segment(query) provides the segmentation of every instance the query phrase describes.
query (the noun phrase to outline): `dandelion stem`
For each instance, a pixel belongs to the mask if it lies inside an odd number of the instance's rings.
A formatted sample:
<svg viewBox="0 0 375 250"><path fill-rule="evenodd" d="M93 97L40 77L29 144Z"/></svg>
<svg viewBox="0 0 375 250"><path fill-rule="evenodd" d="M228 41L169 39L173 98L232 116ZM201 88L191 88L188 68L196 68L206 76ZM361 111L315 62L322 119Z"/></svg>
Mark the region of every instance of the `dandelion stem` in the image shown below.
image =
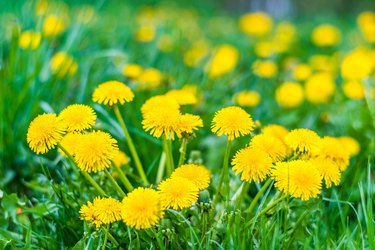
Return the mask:
<svg viewBox="0 0 375 250"><path fill-rule="evenodd" d="M225 188L225 195L227 199L228 202L229 198L229 171L228 167L229 161L230 152L231 144L231 140L228 140L225 153L222 169L222 170L218 184L218 188L215 194L215 197L213 203L213 205L214 209L218 201L220 193L221 193L224 180L225 180L226 187Z"/></svg>
<svg viewBox="0 0 375 250"><path fill-rule="evenodd" d="M138 172L142 180L144 185L149 185L147 178L140 160L138 154L136 150L132 139L129 133L122 116L117 105L114 106L114 111L117 118L122 128L125 135L125 138L127 142L128 146L133 158Z"/></svg>
<svg viewBox="0 0 375 250"><path fill-rule="evenodd" d="M128 192L132 191L134 188L125 174L121 169L120 167L115 164L113 164L113 166L119 175L120 180L121 180L125 187Z"/></svg>
<svg viewBox="0 0 375 250"><path fill-rule="evenodd" d="M115 244L116 248L117 246L118 248L119 244L116 239L112 236L110 232L108 232L108 238L111 242ZM120 249L122 249L121 247Z"/></svg>
<svg viewBox="0 0 375 250"><path fill-rule="evenodd" d="M159 164L157 175L156 182L155 182L156 184L160 183L163 177L164 173L164 171L166 163L166 155L164 151L163 151L161 155L161 158Z"/></svg>
<svg viewBox="0 0 375 250"><path fill-rule="evenodd" d="M114 186L119 193L123 196L125 196L125 194L121 188L113 177L106 168L104 171L107 177Z"/></svg>
<svg viewBox="0 0 375 250"><path fill-rule="evenodd" d="M106 197L107 195L105 192L98 184L87 172L81 171L80 171L82 175L86 178L86 180L90 182L90 183L100 194L101 195ZM71 154L60 144L58 144L58 146L64 153L73 164L78 168L78 167Z"/></svg>
<svg viewBox="0 0 375 250"><path fill-rule="evenodd" d="M163 148L166 155L167 175L168 178L172 173L174 169L174 164L172 152L171 145L171 141L167 139L165 135L163 135Z"/></svg>
<svg viewBox="0 0 375 250"><path fill-rule="evenodd" d="M109 234L108 230L109 232L109 223L105 229L105 236L102 248L102 250L105 250L106 245L108 237L108 232Z"/></svg>
<svg viewBox="0 0 375 250"><path fill-rule="evenodd" d="M250 186L250 183L248 182L244 182L242 186L242 188L241 192L236 201L236 209L240 209L242 203L244 199L244 197L248 190Z"/></svg>
<svg viewBox="0 0 375 250"><path fill-rule="evenodd" d="M185 139L183 136L181 143L181 146L179 150L180 152L180 156L178 164L178 168L179 167L184 163L186 154L187 145L188 141L186 137Z"/></svg>
<svg viewBox="0 0 375 250"><path fill-rule="evenodd" d="M252 211L255 206L260 198L262 196L269 186L273 181L270 177L267 181L259 191L254 198L250 204L249 208L245 211L247 212L248 212L248 213Z"/></svg>

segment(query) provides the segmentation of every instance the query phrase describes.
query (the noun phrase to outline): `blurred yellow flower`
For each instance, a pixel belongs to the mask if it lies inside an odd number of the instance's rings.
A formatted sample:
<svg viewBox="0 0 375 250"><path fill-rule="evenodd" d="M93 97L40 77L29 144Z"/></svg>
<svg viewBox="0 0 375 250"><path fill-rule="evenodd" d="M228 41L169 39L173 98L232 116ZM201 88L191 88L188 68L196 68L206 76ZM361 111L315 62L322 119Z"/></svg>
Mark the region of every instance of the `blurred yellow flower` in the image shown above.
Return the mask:
<svg viewBox="0 0 375 250"><path fill-rule="evenodd" d="M58 117L62 122L64 122L67 127L67 130L70 132L76 131L80 131L91 128L95 125L96 119L97 117L95 111L90 107L86 105L80 104L74 104L68 106L63 110L60 113Z"/></svg>
<svg viewBox="0 0 375 250"><path fill-rule="evenodd" d="M294 152L299 153L306 153L316 155L319 151L320 153L321 143L321 139L314 131L304 128L298 128L300 129L295 129L288 133L285 138L285 142Z"/></svg>
<svg viewBox="0 0 375 250"><path fill-rule="evenodd" d="M86 205L82 206L79 212L81 215L81 220L85 220L93 222L97 228L104 224L109 224L121 220L121 203L115 199L110 197L106 198L96 197L91 204L90 200Z"/></svg>
<svg viewBox="0 0 375 250"><path fill-rule="evenodd" d="M45 18L43 26L43 32L42 32L45 37L52 37L57 36L64 32L66 29L66 23L62 17L54 15L49 15Z"/></svg>
<svg viewBox="0 0 375 250"><path fill-rule="evenodd" d="M210 78L214 78L219 77L228 73L232 71L236 66L238 61L239 55L238 51L234 46L227 44L223 44L218 47L214 53L207 67L207 71Z"/></svg>
<svg viewBox="0 0 375 250"><path fill-rule="evenodd" d="M188 179L189 180L195 184L199 190L201 190L205 189L209 186L210 182L210 177L211 173L208 169L201 165L193 164L185 164L175 169L171 176L171 178L175 178L179 177Z"/></svg>
<svg viewBox="0 0 375 250"><path fill-rule="evenodd" d="M365 11L361 13L360 13L357 19L357 23L365 39L369 42L375 42L375 12L371 11Z"/></svg>
<svg viewBox="0 0 375 250"><path fill-rule="evenodd" d="M206 55L207 55L208 51L208 45L204 42L201 41L201 42L196 43L194 46L187 50L184 54L184 58L183 58L185 65L189 66L190 67L195 67L199 65L199 64Z"/></svg>
<svg viewBox="0 0 375 250"><path fill-rule="evenodd" d="M39 115L30 123L27 134L27 141L31 150L33 150L36 154L45 153L54 148L62 139L66 129L65 124L58 119L55 114L43 114Z"/></svg>
<svg viewBox="0 0 375 250"><path fill-rule="evenodd" d="M154 68L146 68L148 69L144 69L142 73L140 75L136 80L137 83L139 83L139 87L142 89L154 89L161 85L161 84L163 80L163 74L158 70Z"/></svg>
<svg viewBox="0 0 375 250"><path fill-rule="evenodd" d="M270 156L272 162L276 162L281 161L285 158L287 153L287 149L283 142L279 139L269 134L258 134L252 138L250 143L250 147L263 151Z"/></svg>
<svg viewBox="0 0 375 250"><path fill-rule="evenodd" d="M332 160L342 171L346 169L348 167L349 163L350 153L346 149L346 148L342 146L342 142L337 138L328 136L326 136L321 139L321 148L319 156L328 159Z"/></svg>
<svg viewBox="0 0 375 250"><path fill-rule="evenodd" d="M123 199L121 213L122 211L122 219L127 226L132 227L139 229L147 229L152 227L156 225L164 215L164 211L161 205L160 197L159 193L155 190L151 188L147 188L139 187L131 192Z"/></svg>
<svg viewBox="0 0 375 250"><path fill-rule="evenodd" d="M312 55L309 59L309 64L312 69L317 71L321 71L330 73L334 73L337 67L337 59L335 56L331 56L316 54L318 55Z"/></svg>
<svg viewBox="0 0 375 250"><path fill-rule="evenodd" d="M176 90L171 90L166 93L165 96L169 97L175 100L176 100L179 105L193 105L197 103L198 101L197 97L190 91L186 89L174 89Z"/></svg>
<svg viewBox="0 0 375 250"><path fill-rule="evenodd" d="M351 99L355 99L360 100L358 99L363 99L365 95L365 91L363 86L362 85L359 81L348 81L344 83L342 87L345 95L346 96Z"/></svg>
<svg viewBox="0 0 375 250"><path fill-rule="evenodd" d="M260 182L264 180L270 173L272 165L272 160L266 152L257 148L248 147L238 150L232 160L233 169L237 175L241 172L241 180L249 182Z"/></svg>
<svg viewBox="0 0 375 250"><path fill-rule="evenodd" d="M254 107L258 106L261 100L261 98L260 94L256 91L241 91L234 95L234 102L238 105L242 107Z"/></svg>
<svg viewBox="0 0 375 250"><path fill-rule="evenodd" d="M329 188L333 185L339 185L340 182L341 174L340 170L336 163L329 159L327 159L323 157L317 157L309 160L310 163L317 169L324 180L325 182L326 187Z"/></svg>
<svg viewBox="0 0 375 250"><path fill-rule="evenodd" d="M130 102L134 99L134 94L130 88L123 83L115 80L111 80L113 81L108 81L101 84L95 89L92 98L93 101L98 103L101 104L112 106L118 104L116 103L123 104L126 102Z"/></svg>
<svg viewBox="0 0 375 250"><path fill-rule="evenodd" d="M294 108L299 106L303 103L304 97L303 89L301 85L297 83L291 82L286 82L279 86L276 90L276 98L275 98L278 104L283 108Z"/></svg>
<svg viewBox="0 0 375 250"><path fill-rule="evenodd" d="M71 133L68 133L61 139L60 144L71 156L74 156L75 150L77 143L80 139L81 133L73 132L69 132ZM65 153L59 148L58 151L60 154L66 157Z"/></svg>
<svg viewBox="0 0 375 250"><path fill-rule="evenodd" d="M255 12L251 13L248 13L242 16L239 21L239 27L241 31L249 35L259 37L266 35L271 31L273 23L272 19L267 13L261 12Z"/></svg>
<svg viewBox="0 0 375 250"><path fill-rule="evenodd" d="M339 142L340 140L340 145L342 145L350 156L354 156L358 154L360 150L360 145L358 141L351 137L347 136L343 136L338 138Z"/></svg>
<svg viewBox="0 0 375 250"><path fill-rule="evenodd" d="M283 142L284 144L285 142L285 137L288 135L289 131L284 127L280 125L274 124L269 124L262 129L262 133L265 134L270 135L277 138Z"/></svg>
<svg viewBox="0 0 375 250"><path fill-rule="evenodd" d="M299 81L303 81L305 80L311 75L312 71L309 65L305 64L298 64L293 70L293 75L295 79Z"/></svg>
<svg viewBox="0 0 375 250"><path fill-rule="evenodd" d="M187 208L191 206L195 202L198 200L199 190L197 186L191 181L186 178L178 177L174 177L161 182L158 187L159 192L161 201L162 207L167 208L171 208L177 210Z"/></svg>
<svg viewBox="0 0 375 250"><path fill-rule="evenodd" d="M340 43L341 39L341 34L340 30L336 27L332 25L327 24L323 24L314 28L311 35L311 39L314 44L319 47L323 47L334 46Z"/></svg>
<svg viewBox="0 0 375 250"><path fill-rule="evenodd" d="M277 65L272 61L267 60L265 61L255 61L252 66L252 69L255 75L256 75L263 78L273 78L278 72Z"/></svg>
<svg viewBox="0 0 375 250"><path fill-rule="evenodd" d="M351 52L345 56L342 62L341 67L341 73L343 78L347 80L361 80L369 76L371 73L374 67L373 63L370 57L367 52L361 49L358 49Z"/></svg>
<svg viewBox="0 0 375 250"><path fill-rule="evenodd" d="M19 38L19 47L25 49L36 49L39 45L41 41L41 35L39 32L35 32L31 30L27 30L27 31L22 32Z"/></svg>
<svg viewBox="0 0 375 250"><path fill-rule="evenodd" d="M125 66L122 71L123 75L124 75L129 78L134 79L138 78L142 73L143 69L139 64L129 64Z"/></svg>
<svg viewBox="0 0 375 250"><path fill-rule="evenodd" d="M255 54L259 57L266 58L270 57L274 52L274 45L272 42L260 41L259 42L255 44L254 49Z"/></svg>
<svg viewBox="0 0 375 250"><path fill-rule="evenodd" d="M124 152L119 150L118 152L113 159L114 160L112 160L115 165L119 167L123 165L124 165L128 164L130 160L129 159L129 158Z"/></svg>
<svg viewBox="0 0 375 250"><path fill-rule="evenodd" d="M58 52L52 56L50 63L52 73L56 75L57 77L62 78L68 75L72 76L76 73L78 66L77 62L74 59L74 58L64 52Z"/></svg>
<svg viewBox="0 0 375 250"><path fill-rule="evenodd" d="M138 41L143 43L152 41L153 40L154 40L156 33L156 31L154 27L149 25L147 25L139 27L135 34L135 39Z"/></svg>
<svg viewBox="0 0 375 250"><path fill-rule="evenodd" d="M78 166L82 171L90 173L91 172L95 172L103 170L111 166L111 162L117 154L118 150L117 141L112 138L110 134L100 131L94 131L82 135L77 143L75 150L75 160Z"/></svg>
<svg viewBox="0 0 375 250"><path fill-rule="evenodd" d="M227 135L229 140L233 140L233 139L241 136L250 134L254 127L254 123L250 115L246 111L239 107L233 106L223 108L215 113L215 115L212 121L211 128L212 132L216 133L218 136Z"/></svg>
<svg viewBox="0 0 375 250"><path fill-rule="evenodd" d="M305 82L305 93L306 99L312 103L327 103L330 99L334 93L335 91L336 86L333 78L331 74L325 73L317 73L313 75Z"/></svg>

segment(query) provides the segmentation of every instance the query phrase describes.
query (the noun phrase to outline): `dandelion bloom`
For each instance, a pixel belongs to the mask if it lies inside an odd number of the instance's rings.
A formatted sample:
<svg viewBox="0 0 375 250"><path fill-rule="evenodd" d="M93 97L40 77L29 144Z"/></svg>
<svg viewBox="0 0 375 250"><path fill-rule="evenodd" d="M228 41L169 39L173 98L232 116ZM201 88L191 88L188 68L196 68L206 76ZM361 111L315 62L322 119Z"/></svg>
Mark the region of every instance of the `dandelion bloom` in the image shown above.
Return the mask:
<svg viewBox="0 0 375 250"><path fill-rule="evenodd" d="M262 133L264 134L268 134L277 138L283 142L284 144L285 142L285 138L286 136L289 132L286 128L280 125L274 124L269 124L262 129Z"/></svg>
<svg viewBox="0 0 375 250"><path fill-rule="evenodd" d="M340 43L341 39L341 34L340 30L336 27L332 25L327 24L323 24L321 25L320 25L315 28L314 29L311 34L311 39L314 44L319 47L323 47L334 46Z"/></svg>
<svg viewBox="0 0 375 250"><path fill-rule="evenodd" d="M140 75L136 80L137 83L139 83L139 87L142 89L154 89L156 88L162 83L163 79L163 74L158 70L154 68L146 68L148 69L144 69Z"/></svg>
<svg viewBox="0 0 375 250"><path fill-rule="evenodd" d="M198 101L197 97L190 91L187 89L183 89L177 90L177 89L175 90L171 90L166 93L165 96L169 97L175 100L180 105L192 105L197 103Z"/></svg>
<svg viewBox="0 0 375 250"><path fill-rule="evenodd" d="M75 159L79 168L83 171L88 172L95 172L103 170L111 165L111 162L114 158L118 152L117 141L112 138L110 134L100 131L95 131L82 135L80 140L77 143L75 151Z"/></svg>
<svg viewBox="0 0 375 250"><path fill-rule="evenodd" d="M333 185L339 185L341 176L341 173L339 168L337 164L330 159L327 159L323 157L317 157L309 160L319 172L323 179L324 179L326 187L329 188Z"/></svg>
<svg viewBox="0 0 375 250"><path fill-rule="evenodd" d="M129 157L123 152L119 150L118 152L113 159L114 160L112 160L115 165L121 167L119 166L125 165L129 163Z"/></svg>
<svg viewBox="0 0 375 250"><path fill-rule="evenodd" d="M354 156L358 154L360 150L360 145L358 141L351 137L347 136L337 138L340 140L340 144L343 146L350 156Z"/></svg>
<svg viewBox="0 0 375 250"><path fill-rule="evenodd" d="M260 182L264 180L270 172L272 165L272 160L269 155L265 152L256 148L248 147L241 149L237 152L232 160L233 169L237 174L241 173L241 180L249 182Z"/></svg>
<svg viewBox="0 0 375 250"><path fill-rule="evenodd" d="M95 122L97 117L94 110L90 107L86 105L80 104L72 104L74 105L70 105L60 112L59 116L58 116L61 121L65 123L68 131L80 131L91 128L95 125Z"/></svg>
<svg viewBox="0 0 375 250"><path fill-rule="evenodd" d="M74 59L74 58L64 52L59 52L55 54L54 54L50 61L51 71L57 76L61 78L67 76L67 75L72 76L76 73L78 66L77 62Z"/></svg>
<svg viewBox="0 0 375 250"><path fill-rule="evenodd" d="M175 169L171 176L171 178L180 177L185 178L191 181L197 186L199 190L202 190L208 187L210 182L210 172L208 169L201 165L193 164L185 164L178 167L180 168Z"/></svg>
<svg viewBox="0 0 375 250"><path fill-rule="evenodd" d="M237 49L233 46L228 44L225 44L218 47L208 65L207 69L209 77L213 79L219 77L228 73L232 71L236 66L238 61L239 55L239 53Z"/></svg>
<svg viewBox="0 0 375 250"><path fill-rule="evenodd" d="M191 181L185 178L179 177L170 178L160 183L158 187L159 192L161 201L163 207L168 208L172 208L176 210L190 207L192 204L198 200L199 190L197 186Z"/></svg>
<svg viewBox="0 0 375 250"><path fill-rule="evenodd" d="M141 111L142 115L146 115L144 114L151 112L155 109L163 108L170 109L178 110L180 106L176 100L172 98L165 95L158 95L150 98L141 106Z"/></svg>
<svg viewBox="0 0 375 250"><path fill-rule="evenodd" d="M358 100L363 99L365 96L365 91L363 85L358 81L347 81L349 82L345 82L342 87L345 95L346 96L351 99Z"/></svg>
<svg viewBox="0 0 375 250"><path fill-rule="evenodd" d="M199 126L200 127L203 127L203 122L201 118L197 115L188 114L184 114L180 116L180 128L182 133L192 134L194 130L197 130Z"/></svg>
<svg viewBox="0 0 375 250"><path fill-rule="evenodd" d="M321 139L321 148L320 155L325 158L330 159L334 162L339 166L340 170L344 170L348 167L350 155L346 148L342 146L342 142L337 138L332 137L328 136L326 136Z"/></svg>
<svg viewBox="0 0 375 250"><path fill-rule="evenodd" d="M374 64L369 55L366 51L361 49L358 49L351 52L347 55L344 58L341 64L341 74L344 79L349 80L362 80L370 75L372 71L374 68Z"/></svg>
<svg viewBox="0 0 375 250"><path fill-rule="evenodd" d="M140 187L127 194L124 198L122 202L122 219L127 226L133 227L137 229L147 229L157 224L162 217L164 213L161 205L159 193L155 189L147 188Z"/></svg>
<svg viewBox="0 0 375 250"><path fill-rule="evenodd" d="M254 12L252 13L248 13L242 16L239 21L239 26L241 31L247 34L252 36L261 37L267 34L271 31L273 24L272 18L266 13L264 12Z"/></svg>
<svg viewBox="0 0 375 250"><path fill-rule="evenodd" d="M65 125L57 118L55 114L43 114L38 116L30 123L27 134L27 141L31 150L33 150L36 154L45 153L54 148L60 141L65 133Z"/></svg>
<svg viewBox="0 0 375 250"><path fill-rule="evenodd" d="M125 66L122 71L123 75L125 75L127 77L134 79L139 77L142 73L143 69L140 65L136 64L129 64Z"/></svg>
<svg viewBox="0 0 375 250"><path fill-rule="evenodd" d="M305 64L298 64L293 70L293 75L295 79L299 81L303 81L307 79L311 74L311 70L312 71L309 65Z"/></svg>
<svg viewBox="0 0 375 250"><path fill-rule="evenodd" d="M254 91L242 91L235 94L234 99L233 97L235 103L242 107L254 107L260 104L261 98L258 92Z"/></svg>
<svg viewBox="0 0 375 250"><path fill-rule="evenodd" d="M19 38L19 46L24 49L35 49L39 46L41 39L41 34L38 32L36 32L29 30L22 32Z"/></svg>
<svg viewBox="0 0 375 250"><path fill-rule="evenodd" d="M49 15L45 18L43 26L43 35L46 37L51 37L59 35L65 31L66 29L66 24L63 18L60 17L55 15Z"/></svg>
<svg viewBox="0 0 375 250"><path fill-rule="evenodd" d="M130 88L123 83L118 81L112 80L114 81L108 81L101 84L95 89L92 98L93 101L98 103L101 104L112 106L118 103L123 104L126 102L130 102L134 99L134 94Z"/></svg>
<svg viewBox="0 0 375 250"><path fill-rule="evenodd" d="M252 69L255 75L256 75L263 78L272 78L276 75L278 71L277 66L273 61L267 60L263 60L265 61L255 61L252 66Z"/></svg>
<svg viewBox="0 0 375 250"><path fill-rule="evenodd" d="M245 111L241 107L231 106L230 107L222 108L221 110L217 111L212 121L211 130L219 136L226 135L228 136L228 140L232 140L240 136L250 134L254 127L254 123L250 115Z"/></svg>
<svg viewBox="0 0 375 250"><path fill-rule="evenodd" d="M275 98L278 104L283 108L293 108L297 107L301 105L304 99L304 94L302 86L300 84L291 82L286 82L279 86L276 90L276 98Z"/></svg>
<svg viewBox="0 0 375 250"><path fill-rule="evenodd" d="M121 204L122 203L111 197L107 198L96 197L92 203L88 201L87 205L83 205L80 210L81 218L83 220L92 221L97 228L104 224L109 224L121 220Z"/></svg>
<svg viewBox="0 0 375 250"><path fill-rule="evenodd" d="M167 139L174 139L174 135L181 136L181 131L180 120L181 114L179 110L175 109L169 109L164 107L162 108L156 108L151 111L146 113L142 121L143 129L147 132L148 130L151 135L159 138L164 134Z"/></svg>
<svg viewBox="0 0 375 250"><path fill-rule="evenodd" d="M285 162L281 162L277 163L275 167L271 172L271 174L275 180L275 187L281 191L291 195L292 196L300 199L305 201L318 196L320 194L322 178L319 172L310 162L301 160L294 160L296 161Z"/></svg>
<svg viewBox="0 0 375 250"><path fill-rule="evenodd" d="M289 134L285 137L285 141L288 146L289 147L294 151L298 153L311 153L315 154L320 151L321 142L321 138L313 131L305 128L301 128L299 129L295 129L288 133Z"/></svg>
<svg viewBox="0 0 375 250"><path fill-rule="evenodd" d="M77 133L71 132L69 133L68 133L61 139L60 144L69 154L73 156L75 152L75 150L77 143L80 139L82 135L81 133ZM59 148L58 151L60 153L64 156L66 156L64 152Z"/></svg>
<svg viewBox="0 0 375 250"><path fill-rule="evenodd" d="M276 137L273 136L268 134L260 134L255 136L251 139L250 146L257 149L261 150L267 153L271 158L273 162L275 162L283 160L286 156L287 152L287 148L286 147L281 140Z"/></svg>
<svg viewBox="0 0 375 250"><path fill-rule="evenodd" d="M305 83L305 91L306 99L312 103L327 103L334 93L336 87L335 83L331 74L327 73L319 73L312 75Z"/></svg>

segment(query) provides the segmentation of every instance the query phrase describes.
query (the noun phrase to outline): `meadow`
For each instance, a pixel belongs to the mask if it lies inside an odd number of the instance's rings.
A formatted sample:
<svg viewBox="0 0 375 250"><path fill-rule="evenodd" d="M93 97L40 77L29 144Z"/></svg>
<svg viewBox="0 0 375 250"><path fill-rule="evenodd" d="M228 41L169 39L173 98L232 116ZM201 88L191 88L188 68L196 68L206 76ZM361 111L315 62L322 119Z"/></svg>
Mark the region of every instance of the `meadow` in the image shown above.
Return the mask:
<svg viewBox="0 0 375 250"><path fill-rule="evenodd" d="M277 18L263 11L229 12L208 3L159 1L146 5L136 1L99 1L87 2L38 0L34 1L4 1L0 9L1 78L0 165L0 249L375 249L374 195L375 191L374 155L375 147L375 12L365 9L358 13L348 13L344 16L324 15L311 19Z"/></svg>

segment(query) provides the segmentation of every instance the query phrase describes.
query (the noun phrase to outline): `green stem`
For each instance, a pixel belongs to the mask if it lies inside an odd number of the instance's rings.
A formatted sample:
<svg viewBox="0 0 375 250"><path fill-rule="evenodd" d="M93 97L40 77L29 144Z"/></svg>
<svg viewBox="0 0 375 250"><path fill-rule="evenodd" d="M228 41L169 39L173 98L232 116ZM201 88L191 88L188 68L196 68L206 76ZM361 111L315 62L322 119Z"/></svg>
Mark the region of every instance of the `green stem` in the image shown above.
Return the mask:
<svg viewBox="0 0 375 250"><path fill-rule="evenodd" d="M188 141L187 138L183 137L181 142L181 146L179 150L180 152L180 156L178 164L178 168L179 167L184 163L186 154L187 145Z"/></svg>
<svg viewBox="0 0 375 250"><path fill-rule="evenodd" d="M115 244L116 248L117 246L118 248L119 244L116 239L112 236L110 232L108 232L108 238L111 242ZM121 247L120 249L122 249Z"/></svg>
<svg viewBox="0 0 375 250"><path fill-rule="evenodd" d="M166 155L167 171L167 177L169 177L172 173L174 169L174 164L172 152L171 145L171 141L167 139L165 135L164 134L162 138L163 142L163 149Z"/></svg>
<svg viewBox="0 0 375 250"><path fill-rule="evenodd" d="M158 168L157 176L155 184L156 184L160 183L163 177L166 163L166 155L164 151L163 151L161 155L161 157Z"/></svg>
<svg viewBox="0 0 375 250"><path fill-rule="evenodd" d="M140 160L138 154L136 150L132 139L130 135L117 105L114 105L114 111L117 118L122 128L125 135L125 138L127 142L128 146L133 158L138 172L142 180L144 185L149 185L147 178Z"/></svg>
<svg viewBox="0 0 375 250"><path fill-rule="evenodd" d="M80 171L81 173L100 194L100 195L104 196L108 196L107 195L105 192L97 183L87 172L81 171ZM72 163L79 169L75 161L74 160L72 155L60 144L58 144L58 148L60 148L65 154Z"/></svg>
<svg viewBox="0 0 375 250"><path fill-rule="evenodd" d="M113 177L108 171L106 168L104 171L107 177L114 186L119 193L123 196L125 196L125 194L121 188Z"/></svg>
<svg viewBox="0 0 375 250"><path fill-rule="evenodd" d="M224 159L223 163L222 170L218 184L218 186L213 203L213 205L214 209L219 199L219 194L221 193L224 180L225 180L226 188L225 192L226 192L225 196L227 197L227 202L229 199L229 171L228 167L229 159L230 154L231 140L228 140L227 143Z"/></svg>
<svg viewBox="0 0 375 250"><path fill-rule="evenodd" d="M245 211L248 213L250 213L253 209L257 203L261 196L262 196L269 186L273 181L270 177L267 181L259 191L250 204L249 208Z"/></svg>
<svg viewBox="0 0 375 250"><path fill-rule="evenodd" d="M106 245L108 237L109 225L108 223L107 226L105 229L105 236L102 248L102 250L105 250Z"/></svg>
<svg viewBox="0 0 375 250"><path fill-rule="evenodd" d="M119 176L120 180L121 180L125 187L128 192L132 191L134 188L125 174L121 169L120 167L115 164L113 164L113 166L117 172Z"/></svg>
<svg viewBox="0 0 375 250"><path fill-rule="evenodd" d="M247 182L244 182L242 186L242 189L240 194L238 198L237 197L236 205L236 209L240 209L241 207L241 205L244 199L244 197L246 194L249 188L251 183Z"/></svg>

